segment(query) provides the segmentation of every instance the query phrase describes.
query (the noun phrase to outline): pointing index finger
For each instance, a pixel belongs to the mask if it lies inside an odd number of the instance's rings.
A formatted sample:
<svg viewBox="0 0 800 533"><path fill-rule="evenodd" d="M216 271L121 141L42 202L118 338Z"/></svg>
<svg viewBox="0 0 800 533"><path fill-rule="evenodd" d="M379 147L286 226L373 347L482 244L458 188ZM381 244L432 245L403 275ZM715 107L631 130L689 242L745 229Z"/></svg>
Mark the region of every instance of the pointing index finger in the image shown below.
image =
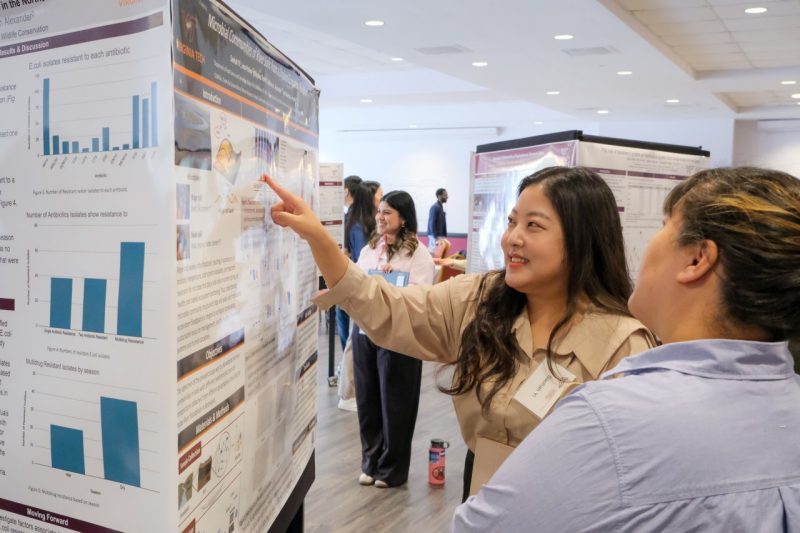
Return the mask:
<svg viewBox="0 0 800 533"><path fill-rule="evenodd" d="M281 200L286 201L290 201L292 196L290 192L285 189L276 182L270 176L266 174L262 174L262 179L278 196Z"/></svg>

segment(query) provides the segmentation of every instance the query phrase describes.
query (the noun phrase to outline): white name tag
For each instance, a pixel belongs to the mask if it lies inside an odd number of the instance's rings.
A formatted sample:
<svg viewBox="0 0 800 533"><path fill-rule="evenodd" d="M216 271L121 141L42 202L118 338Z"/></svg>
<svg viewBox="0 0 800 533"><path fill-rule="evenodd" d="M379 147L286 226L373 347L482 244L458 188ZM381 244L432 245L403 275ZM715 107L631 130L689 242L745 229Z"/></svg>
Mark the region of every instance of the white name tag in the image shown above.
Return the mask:
<svg viewBox="0 0 800 533"><path fill-rule="evenodd" d="M515 399L539 418L543 419L552 408L561 396L576 386L576 376L562 366L553 364L554 368L561 380L557 379L549 371L547 363L543 361L529 377L523 383L514 396Z"/></svg>

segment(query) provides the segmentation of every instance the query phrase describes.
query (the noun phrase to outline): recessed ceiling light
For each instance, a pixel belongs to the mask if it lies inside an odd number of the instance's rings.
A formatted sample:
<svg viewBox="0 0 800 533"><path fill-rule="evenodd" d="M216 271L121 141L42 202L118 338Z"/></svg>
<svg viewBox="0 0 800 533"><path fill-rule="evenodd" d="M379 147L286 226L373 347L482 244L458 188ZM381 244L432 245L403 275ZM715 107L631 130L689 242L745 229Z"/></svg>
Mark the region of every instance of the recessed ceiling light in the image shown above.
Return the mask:
<svg viewBox="0 0 800 533"><path fill-rule="evenodd" d="M477 62L472 62L472 66L475 67L484 67L488 66L488 62L482 61L475 61Z"/></svg>
<svg viewBox="0 0 800 533"><path fill-rule="evenodd" d="M608 114L609 112L609 110L603 109L599 109L601 110L597 110L597 114Z"/></svg>
<svg viewBox="0 0 800 533"><path fill-rule="evenodd" d="M547 91L546 94L549 95L559 95L560 93L560 91Z"/></svg>
<svg viewBox="0 0 800 533"><path fill-rule="evenodd" d="M744 12L748 14L761 14L767 12L767 8L763 7L751 7L745 9Z"/></svg>
<svg viewBox="0 0 800 533"><path fill-rule="evenodd" d="M633 72L632 71L622 70L624 71L619 71L618 70L617 75L622 76L629 76L633 74Z"/></svg>
<svg viewBox="0 0 800 533"><path fill-rule="evenodd" d="M795 93L790 96L794 99L800 99L800 93Z"/></svg>
<svg viewBox="0 0 800 533"><path fill-rule="evenodd" d="M415 124L410 124L409 123L408 128L413 129L417 128L417 125Z"/></svg>
<svg viewBox="0 0 800 533"><path fill-rule="evenodd" d="M373 101L372 99L364 98L359 100L361 101L359 102L366 104L372 103Z"/></svg>
<svg viewBox="0 0 800 533"><path fill-rule="evenodd" d="M380 20L368 20L363 23L367 26L376 27L382 26L385 24L384 21Z"/></svg>
<svg viewBox="0 0 800 533"><path fill-rule="evenodd" d="M667 99L666 102L666 103L671 104L676 104L680 102L680 100L678 99L674 99L675 98L671 99Z"/></svg>
<svg viewBox="0 0 800 533"><path fill-rule="evenodd" d="M783 85L793 85L797 84L797 81L795 80L785 80L780 82L782 86Z"/></svg>
<svg viewBox="0 0 800 533"><path fill-rule="evenodd" d="M405 60L401 57L393 57L392 56L391 61L396 62L401 62Z"/></svg>
<svg viewBox="0 0 800 533"><path fill-rule="evenodd" d="M574 38L574 36L569 34L559 34L554 36L554 39L559 40L570 40Z"/></svg>
<svg viewBox="0 0 800 533"><path fill-rule="evenodd" d="M544 123L541 121L534 121L534 125L541 125Z"/></svg>

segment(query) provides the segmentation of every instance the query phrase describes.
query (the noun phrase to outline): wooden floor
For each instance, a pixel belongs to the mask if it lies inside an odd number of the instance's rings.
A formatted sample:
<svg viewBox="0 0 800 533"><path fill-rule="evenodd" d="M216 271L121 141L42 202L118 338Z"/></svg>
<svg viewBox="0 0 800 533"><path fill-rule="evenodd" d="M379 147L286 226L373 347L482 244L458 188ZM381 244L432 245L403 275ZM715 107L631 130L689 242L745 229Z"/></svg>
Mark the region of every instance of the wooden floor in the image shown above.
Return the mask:
<svg viewBox="0 0 800 533"><path fill-rule="evenodd" d="M350 532L408 532L423 533L448 531L452 513L461 500L463 466L466 447L460 435L450 397L439 392L435 385L435 371L438 365L426 362L423 366L423 377L419 411L413 443L412 460L408 484L401 487L382 489L360 486L357 481L360 470L360 443L356 413L339 410L336 388L328 387L327 380L328 359L327 334L319 337L318 423L316 438L316 479L305 501L305 531L309 533ZM451 443L447 451L446 484L442 487L432 487L427 483L428 449L431 438L443 438Z"/></svg>

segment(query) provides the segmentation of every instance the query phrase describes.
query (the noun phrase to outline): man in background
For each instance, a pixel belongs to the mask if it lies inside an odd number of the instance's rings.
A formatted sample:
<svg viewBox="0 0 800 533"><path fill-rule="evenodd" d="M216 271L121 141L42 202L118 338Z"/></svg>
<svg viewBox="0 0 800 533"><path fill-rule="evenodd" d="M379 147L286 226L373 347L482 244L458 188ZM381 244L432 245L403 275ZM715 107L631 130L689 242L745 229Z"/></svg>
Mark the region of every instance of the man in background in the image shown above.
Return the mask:
<svg viewBox="0 0 800 533"><path fill-rule="evenodd" d="M438 238L443 238L447 237L446 213L444 210L444 205L448 199L448 192L443 188L438 188L436 192L437 201L430 207L428 221L428 244L431 251L435 248L435 243Z"/></svg>

